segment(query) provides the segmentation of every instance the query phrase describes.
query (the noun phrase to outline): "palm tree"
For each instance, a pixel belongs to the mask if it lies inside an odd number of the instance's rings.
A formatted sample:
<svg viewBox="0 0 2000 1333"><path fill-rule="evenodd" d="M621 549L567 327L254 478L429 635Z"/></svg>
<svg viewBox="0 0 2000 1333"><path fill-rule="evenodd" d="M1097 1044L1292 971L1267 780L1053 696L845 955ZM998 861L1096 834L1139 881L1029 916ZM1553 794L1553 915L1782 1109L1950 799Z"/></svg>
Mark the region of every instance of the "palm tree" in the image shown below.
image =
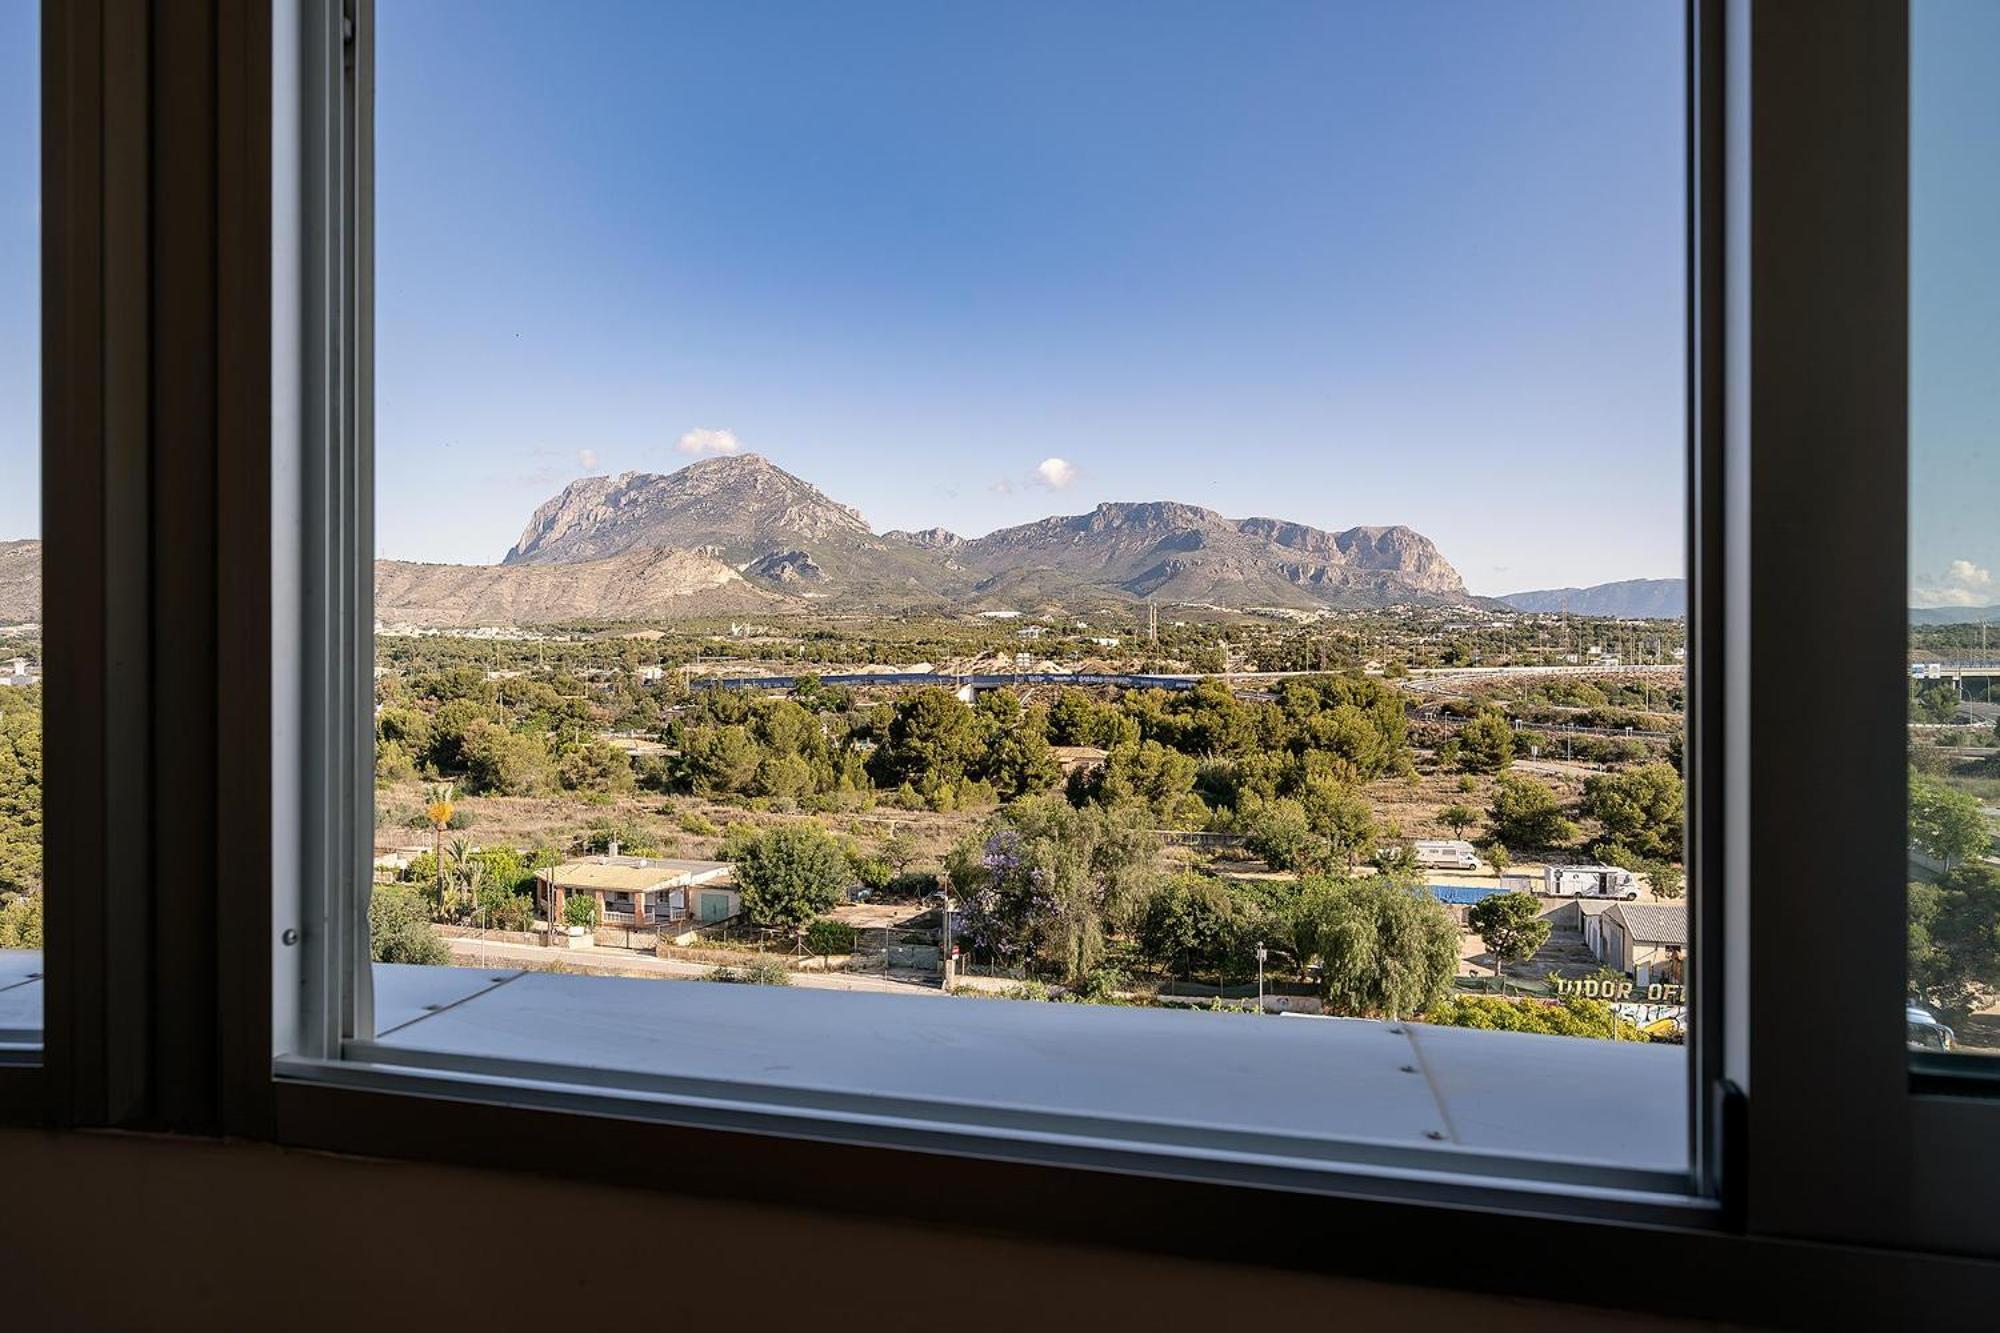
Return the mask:
<svg viewBox="0 0 2000 1333"><path fill-rule="evenodd" d="M444 898L446 872L443 851L443 835L455 812L453 784L447 782L434 784L427 789L427 803L425 812L434 829L434 858L441 906Z"/></svg>

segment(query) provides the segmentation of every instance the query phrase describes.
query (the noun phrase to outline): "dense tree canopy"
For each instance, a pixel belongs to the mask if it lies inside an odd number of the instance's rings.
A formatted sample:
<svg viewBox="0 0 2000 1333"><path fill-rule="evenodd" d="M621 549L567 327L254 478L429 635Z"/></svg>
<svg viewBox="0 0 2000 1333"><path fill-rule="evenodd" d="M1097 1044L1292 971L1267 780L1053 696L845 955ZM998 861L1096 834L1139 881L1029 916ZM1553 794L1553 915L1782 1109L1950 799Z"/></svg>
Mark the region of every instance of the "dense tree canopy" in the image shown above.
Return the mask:
<svg viewBox="0 0 2000 1333"><path fill-rule="evenodd" d="M1684 831L1685 805L1684 785L1680 772L1666 763L1652 763L1624 772L1592 775L1585 780L1581 806L1582 814L1598 819L1603 827L1603 844L1646 858L1678 858Z"/></svg>
<svg viewBox="0 0 2000 1333"><path fill-rule="evenodd" d="M975 951L1005 963L1027 965L1054 972L1066 981L1078 981L1099 966L1109 932L1133 927L1153 881L1158 844L1137 812L1032 799L1011 806L955 848L947 863L953 889L963 905L963 941Z"/></svg>
<svg viewBox="0 0 2000 1333"><path fill-rule="evenodd" d="M816 823L798 823L769 828L754 838L736 861L735 872L747 916L758 925L797 929L839 903L853 876L848 857L837 841Z"/></svg>
<svg viewBox="0 0 2000 1333"><path fill-rule="evenodd" d="M1909 831L1912 844L1921 851L1944 862L1947 868L1984 854L1991 846L1992 836L1977 799L1942 782L1913 772L1909 778Z"/></svg>
<svg viewBox="0 0 2000 1333"><path fill-rule="evenodd" d="M1966 865L1952 871L1935 883L1913 882L1907 887L1909 919L1908 974L1913 995L1951 1022L1963 1022L1967 1013L1990 1002L2000 991L2000 872L1986 865Z"/></svg>
<svg viewBox="0 0 2000 1333"><path fill-rule="evenodd" d="M39 685L0 689L0 897L39 889L42 879L42 765L41 692Z"/></svg>
<svg viewBox="0 0 2000 1333"><path fill-rule="evenodd" d="M1495 782L1488 814L1493 836L1501 843L1517 848L1556 848L1571 842L1576 836L1575 826L1563 816L1555 793L1545 784L1531 777L1505 774Z"/></svg>
<svg viewBox="0 0 2000 1333"><path fill-rule="evenodd" d="M1445 908L1423 887L1386 874L1357 879L1317 878L1306 881L1288 917L1290 946L1301 963L1320 962L1322 994L1333 1011L1351 1015L1411 1016L1430 1008L1446 997L1459 960L1459 931Z"/></svg>

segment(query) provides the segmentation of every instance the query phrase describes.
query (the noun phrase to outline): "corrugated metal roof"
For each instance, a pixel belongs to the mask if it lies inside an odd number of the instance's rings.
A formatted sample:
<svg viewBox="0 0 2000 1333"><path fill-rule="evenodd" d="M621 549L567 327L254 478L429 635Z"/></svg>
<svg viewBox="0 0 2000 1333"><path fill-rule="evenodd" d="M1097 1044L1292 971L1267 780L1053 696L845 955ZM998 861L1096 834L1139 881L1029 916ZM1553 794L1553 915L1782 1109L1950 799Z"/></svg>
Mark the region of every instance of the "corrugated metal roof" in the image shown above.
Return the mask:
<svg viewBox="0 0 2000 1333"><path fill-rule="evenodd" d="M1685 906L1678 904L1659 905L1653 904L1620 903L1605 915L1618 916L1632 939L1641 943L1683 946L1687 945L1687 923Z"/></svg>

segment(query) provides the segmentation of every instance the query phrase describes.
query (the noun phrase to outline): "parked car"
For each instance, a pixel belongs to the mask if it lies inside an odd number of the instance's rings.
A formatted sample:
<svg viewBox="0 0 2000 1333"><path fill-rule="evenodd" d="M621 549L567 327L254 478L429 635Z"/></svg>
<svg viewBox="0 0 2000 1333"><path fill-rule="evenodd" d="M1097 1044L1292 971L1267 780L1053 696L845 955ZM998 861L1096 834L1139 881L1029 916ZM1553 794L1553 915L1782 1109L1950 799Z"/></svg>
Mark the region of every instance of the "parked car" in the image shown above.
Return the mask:
<svg viewBox="0 0 2000 1333"><path fill-rule="evenodd" d="M1954 1030L1937 1019L1931 1011L1914 1004L1906 1005L1907 1032L1907 1044L1910 1050L1952 1051L1955 1047L1956 1039Z"/></svg>

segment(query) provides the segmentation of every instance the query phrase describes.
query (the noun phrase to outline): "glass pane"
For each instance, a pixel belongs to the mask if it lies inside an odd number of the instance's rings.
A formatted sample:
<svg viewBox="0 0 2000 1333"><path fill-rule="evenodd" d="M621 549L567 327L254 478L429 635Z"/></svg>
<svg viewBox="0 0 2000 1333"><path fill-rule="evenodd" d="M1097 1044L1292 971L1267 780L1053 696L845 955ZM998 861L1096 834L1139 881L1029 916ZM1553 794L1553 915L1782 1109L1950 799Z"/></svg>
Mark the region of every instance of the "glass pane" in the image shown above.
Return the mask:
<svg viewBox="0 0 2000 1333"><path fill-rule="evenodd" d="M1980 0L1920 0L1912 6L1911 135L1910 594L1910 1044L1913 1049L2000 1053L2000 863L1995 856L2000 820L2000 620L2000 521L2000 261L1992 248L2000 217L2000 8Z"/></svg>
<svg viewBox="0 0 2000 1333"><path fill-rule="evenodd" d="M41 805L41 643L40 440L39 47L37 5L26 3L0 4L0 1052L40 1045L42 908Z"/></svg>
<svg viewBox="0 0 2000 1333"><path fill-rule="evenodd" d="M1207 1125L1211 1056L1264 1083L1249 1129L1501 1150L1671 1170L1685 1164L1683 808L1684 78L1680 3L1077 6L384 4L378 8L376 1010L385 1043L449 1050L538 1015L537 1058L975 1101L993 1097ZM1383 1035L1351 1097L1295 1084L1297 1041L1342 1057L1366 1032ZM1366 1018L1370 1025L1265 1021L1273 1013Z"/></svg>

